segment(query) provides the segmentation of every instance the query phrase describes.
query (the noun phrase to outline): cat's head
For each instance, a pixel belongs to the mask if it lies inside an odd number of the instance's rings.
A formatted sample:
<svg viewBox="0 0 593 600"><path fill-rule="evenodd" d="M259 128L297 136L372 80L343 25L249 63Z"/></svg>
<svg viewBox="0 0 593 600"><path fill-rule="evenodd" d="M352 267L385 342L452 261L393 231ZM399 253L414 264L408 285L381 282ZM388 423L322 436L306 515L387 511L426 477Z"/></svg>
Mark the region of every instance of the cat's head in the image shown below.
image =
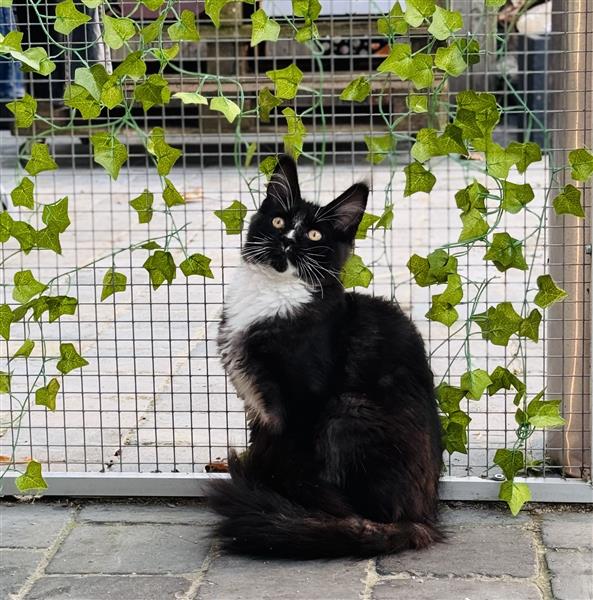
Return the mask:
<svg viewBox="0 0 593 600"><path fill-rule="evenodd" d="M357 230L364 213L369 193L369 187L363 183L356 183L325 207L305 201L301 196L296 165L288 155L282 155L269 182L265 199L251 221L242 253L244 260L250 263L269 267L280 273L292 273L314 286L325 285L337 281L342 267L351 252Z"/></svg>

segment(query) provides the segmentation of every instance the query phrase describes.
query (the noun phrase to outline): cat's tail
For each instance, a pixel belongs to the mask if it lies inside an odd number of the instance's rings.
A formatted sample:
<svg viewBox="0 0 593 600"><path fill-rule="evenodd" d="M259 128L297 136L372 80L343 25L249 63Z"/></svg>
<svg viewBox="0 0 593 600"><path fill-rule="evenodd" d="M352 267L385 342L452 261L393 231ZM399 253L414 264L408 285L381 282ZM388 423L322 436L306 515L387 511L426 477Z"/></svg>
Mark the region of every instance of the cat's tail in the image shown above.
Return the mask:
<svg viewBox="0 0 593 600"><path fill-rule="evenodd" d="M225 518L216 527L216 534L225 549L232 552L267 556L308 559L346 556L369 557L374 555L395 553L408 549L423 548L443 539L443 534L432 524L407 522L379 523L358 516L338 517L322 511L313 511L293 502L269 488L259 486L245 477L236 458L231 466L232 480L220 480L213 483L210 491L209 502L212 508Z"/></svg>

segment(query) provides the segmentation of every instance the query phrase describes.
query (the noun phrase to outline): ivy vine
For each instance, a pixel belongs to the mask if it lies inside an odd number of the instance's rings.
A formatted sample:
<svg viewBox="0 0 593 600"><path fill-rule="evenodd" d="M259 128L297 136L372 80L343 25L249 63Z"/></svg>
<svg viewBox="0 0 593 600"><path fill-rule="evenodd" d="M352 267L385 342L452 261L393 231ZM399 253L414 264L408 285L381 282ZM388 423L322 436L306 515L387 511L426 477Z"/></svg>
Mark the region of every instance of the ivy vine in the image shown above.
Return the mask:
<svg viewBox="0 0 593 600"><path fill-rule="evenodd" d="M593 153L584 147L569 153L570 166L551 165L551 178L543 207L536 215L539 226L517 240L502 228L503 217L527 212L536 193L528 182L517 184L508 179L513 168L527 180L530 165L543 159L540 147L532 142L513 142L504 148L492 138L503 111L493 94L468 90L458 93L452 105L444 98L449 78L460 76L481 59L480 47L474 36L462 34L462 14L436 5L435 0L407 0L405 10L398 2L375 22L376 33L386 39L390 51L376 71L353 79L338 96L344 102L361 103L373 96L383 120L384 132L365 137L369 164L389 164L390 178L382 214L365 213L356 239L391 229L395 211L392 184L397 169L405 174L404 198L432 191L438 182L429 165L437 156L472 160L472 168L488 176L488 188L475 180L454 194L459 216L459 238L422 256L412 255L407 265L412 278L419 287L440 286L425 317L465 335L458 353L464 352L468 368L458 381L451 381L446 372L437 389L446 451L467 453L469 414L462 409L461 400L477 401L505 390L514 393L517 442L496 452L494 462L506 476L499 493L515 515L530 498L529 486L514 479L527 469L522 445L536 428L563 426L560 399L546 399L544 389L533 393L519 375L525 372L525 353L521 340L539 341L543 310L567 297L549 274L532 281L536 255L526 253L526 240L538 237L550 206L560 215L584 219L579 185L593 176ZM0 371L0 390L20 407L10 424L17 432L32 402L55 411L63 376L88 364L76 344L62 340L57 357L48 349L43 331L46 324L77 313L78 298L57 293L58 283L78 272L124 252L146 252L144 267L153 289L174 282L180 270L184 276L214 277L209 256L188 253L175 220L175 207L186 202L168 176L183 152L170 144L160 126L146 132L135 116L138 105L145 111L175 102L207 106L235 127L236 163L252 195L260 178L247 178L242 170L253 162L258 147L244 141L240 122L249 115L267 122L276 111L285 121L284 146L297 160L302 154L323 166L326 146L315 157L304 151L307 130L302 119L311 114L326 129L322 91L304 87L304 74L296 64L266 72L268 83L259 89L256 108L248 109L239 79L186 70L174 62L182 44L195 44L201 39L197 15L190 10L177 11L175 0L140 0L124 18L108 0L62 0L50 14L42 0L30 0L31 7L57 53L52 57L41 47L22 48L22 34L16 31L0 36L0 57L20 63L22 71L48 77L56 68L55 59L72 53L81 64L62 96L71 116L68 124L53 122L39 113L36 99L29 94L8 104L17 128L27 129L39 123L41 132L30 135L22 150L26 172L11 193L12 205L31 213L24 221L13 218L7 209L0 214L0 243L5 245L1 267L34 251L61 254L61 238L70 225L67 196L45 205L36 198L36 176L59 168L43 138L66 131L82 120L88 124L93 160L114 180L129 160L123 133L134 132L142 141L162 184L159 192L147 189L128 203L142 225L150 222L157 211L166 214L166 232L41 282L30 269L16 272L12 283L2 284L14 301L0 305L0 336L9 341L12 326L21 323L29 335L22 345L5 361L7 370ZM318 0L292 0L293 14L278 22L259 7L251 14L251 46L278 41L284 27L298 43L307 45L318 64L322 55L318 22L322 7ZM493 278L470 282L458 272L458 259L477 251L501 273L514 269L526 272L524 302L486 306L486 291ZM62 39L92 19L82 6L100 11L103 42L114 51L123 49L125 57L111 73L101 64L89 64L81 51ZM512 337L519 339L518 353L489 373L472 365L471 343L478 336L496 346L507 346ZM37 347L42 366L25 395L11 392L12 362L29 359ZM341 276L345 287L368 287L373 279L372 269L356 254L351 255ZM215 213L228 235L240 235L249 208L236 200ZM392 78L410 83L404 114L392 114L384 105ZM46 488L39 461L31 460L15 482L22 492ZM127 277L113 266L104 272L100 301L127 290ZM205 0L205 11L215 28L221 27L228 4L255 4L255 0ZM195 90L172 93L165 72L166 67L197 81ZM432 127L423 127L413 139L399 129L404 119L424 113ZM568 167L576 185L567 185L557 196L550 197L557 175ZM299 114L288 103L302 90L313 96L312 106ZM405 38L419 28L428 32L428 43L416 51ZM141 5L160 15L143 28L134 17ZM269 155L258 164L261 177L269 178L278 159ZM398 144L411 142L411 163L398 166ZM485 11L499 8L505 0L485 0ZM204 90L206 82L216 82L218 93L209 96ZM179 248L185 258L177 265L171 249ZM148 74L147 61L158 61L158 72ZM3 473L17 469L14 452ZM460 323L459 306L467 306L467 319ZM223 92L222 83L234 85L235 93ZM39 213L44 227L30 225ZM437 115L449 115L445 123Z"/></svg>

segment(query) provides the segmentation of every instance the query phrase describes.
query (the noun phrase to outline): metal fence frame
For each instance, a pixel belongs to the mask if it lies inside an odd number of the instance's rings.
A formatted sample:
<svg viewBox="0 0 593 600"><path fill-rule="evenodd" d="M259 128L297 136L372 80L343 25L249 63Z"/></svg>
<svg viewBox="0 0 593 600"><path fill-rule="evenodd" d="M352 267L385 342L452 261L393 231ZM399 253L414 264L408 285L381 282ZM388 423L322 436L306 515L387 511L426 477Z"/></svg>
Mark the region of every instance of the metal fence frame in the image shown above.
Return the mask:
<svg viewBox="0 0 593 600"><path fill-rule="evenodd" d="M585 75L593 73L593 9L590 0L554 0L555 12L560 13L567 2L571 2L571 9L557 23L561 30L579 32L573 36L562 36L563 49L558 50L574 57L573 68L567 71L567 78L574 70L582 75L563 82L577 91L572 95L563 95L561 108L579 118L571 129L557 127L555 147L564 149L592 144L593 111L592 106L593 91ZM49 488L43 495L56 496L130 496L196 497L204 494L207 482L227 475L200 473L128 473L108 472L104 473L48 472L45 476ZM572 502L593 503L593 488L590 481L552 477L530 477L516 480L528 482L535 502ZM440 496L445 500L498 500L499 481L474 477L443 476ZM593 353L590 330L584 332L586 316L582 313L576 323L577 333L572 330L565 335L567 340L582 339L584 344L578 348L590 360L585 364L580 359L574 367L582 376L589 375L591 370L590 359ZM571 258L572 264L590 264L590 249L587 245L593 238L590 234L587 239L580 237L581 249ZM14 484L15 475L10 473L5 476L2 494L11 495L18 493ZM567 278L567 287L573 281L575 293L580 294L584 284L582 268L575 279ZM593 382L588 377L589 388L579 390L585 406L588 400L590 406L593 395ZM563 335L556 335L557 340L553 355L566 349ZM593 306L589 297L582 300L582 305L588 307L588 321L593 320ZM591 185L589 184L586 204L590 216L593 201ZM575 231L565 228L560 241L573 238ZM574 315L564 315L566 327L574 326ZM593 414L589 407L590 431L593 432ZM559 392L574 384L574 377ZM590 270L587 281L591 282L593 278ZM563 81L558 83L556 89L562 89ZM592 432L589 447L593 444Z"/></svg>

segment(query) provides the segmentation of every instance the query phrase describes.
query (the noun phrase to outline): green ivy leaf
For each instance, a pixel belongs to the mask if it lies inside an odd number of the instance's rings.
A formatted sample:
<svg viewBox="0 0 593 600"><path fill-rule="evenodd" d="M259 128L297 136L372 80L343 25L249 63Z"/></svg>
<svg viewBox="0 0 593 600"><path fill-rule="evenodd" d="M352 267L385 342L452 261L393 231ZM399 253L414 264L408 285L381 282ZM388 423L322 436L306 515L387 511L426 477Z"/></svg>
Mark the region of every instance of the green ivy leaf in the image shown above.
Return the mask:
<svg viewBox="0 0 593 600"><path fill-rule="evenodd" d="M92 120L99 116L102 110L100 105L91 95L86 89L76 84L71 84L65 87L63 100L65 105L75 110L78 110L82 118L86 120Z"/></svg>
<svg viewBox="0 0 593 600"><path fill-rule="evenodd" d="M572 168L571 177L575 180L585 182L593 175L593 154L585 148L571 151L569 154L569 161Z"/></svg>
<svg viewBox="0 0 593 600"><path fill-rule="evenodd" d="M516 157L496 143L492 142L488 142L485 149L485 155L488 174L499 179L507 179L510 169L515 163Z"/></svg>
<svg viewBox="0 0 593 600"><path fill-rule="evenodd" d="M169 145L165 140L164 131L161 127L156 127L149 134L147 145L147 149L151 154L155 156L157 164L157 171L160 176L165 176L169 174L173 166L182 155L182 151Z"/></svg>
<svg viewBox="0 0 593 600"><path fill-rule="evenodd" d="M102 4L104 0L81 0L83 4L89 8L96 8Z"/></svg>
<svg viewBox="0 0 593 600"><path fill-rule="evenodd" d="M474 315L473 320L480 326L483 339L491 341L494 345L507 346L511 336L518 332L523 321L510 302L503 302L494 307L490 307L486 312Z"/></svg>
<svg viewBox="0 0 593 600"><path fill-rule="evenodd" d="M406 104L409 110L414 113L424 113L428 112L428 96L423 96L414 94L410 94L410 95L406 97Z"/></svg>
<svg viewBox="0 0 593 600"><path fill-rule="evenodd" d="M411 150L411 155L419 162L423 163L433 157L442 155L438 139L438 133L435 129L429 128L423 128L417 133L416 140Z"/></svg>
<svg viewBox="0 0 593 600"><path fill-rule="evenodd" d="M535 162L539 162L542 157L540 148L536 143L530 142L523 143L511 142L507 149L509 153L516 157L515 162L518 172L522 174L526 171L529 165Z"/></svg>
<svg viewBox="0 0 593 600"><path fill-rule="evenodd" d="M205 0L205 12L210 18L216 28L219 28L221 24L220 19L220 13L222 9L230 0Z"/></svg>
<svg viewBox="0 0 593 600"><path fill-rule="evenodd" d="M430 172L423 167L423 165L418 162L413 162L405 167L404 171L406 178L406 183L404 193L404 198L413 194L420 191L421 192L430 193L432 190L436 182L436 177Z"/></svg>
<svg viewBox="0 0 593 600"><path fill-rule="evenodd" d="M321 12L322 6L318 0L292 0L292 8L294 16L304 18L310 21L316 21Z"/></svg>
<svg viewBox="0 0 593 600"><path fill-rule="evenodd" d="M142 41L145 45L149 45L158 39L161 34L162 27L165 20L165 14L161 14L160 16L149 24L142 28L140 32L140 36Z"/></svg>
<svg viewBox="0 0 593 600"><path fill-rule="evenodd" d="M13 278L14 286L12 294L14 300L21 304L27 303L32 298L47 289L47 286L37 281L33 275L31 270L26 270L15 273Z"/></svg>
<svg viewBox="0 0 593 600"><path fill-rule="evenodd" d="M459 154L468 156L469 152L464 142L462 129L452 124L448 124L445 128L444 133L437 138L437 147L440 155Z"/></svg>
<svg viewBox="0 0 593 600"><path fill-rule="evenodd" d="M216 111L221 112L225 117L229 123L233 123L240 114L242 109L234 102L224 96L218 96L211 99L210 104L210 109Z"/></svg>
<svg viewBox="0 0 593 600"><path fill-rule="evenodd" d="M525 465L525 460L523 452L519 450L498 449L495 454L493 463L500 467L507 480L513 480L516 474L523 470Z"/></svg>
<svg viewBox="0 0 593 600"><path fill-rule="evenodd" d="M125 274L116 272L113 268L105 273L103 280L103 285L101 297L102 302L116 293L123 292L126 290L127 284L127 277Z"/></svg>
<svg viewBox="0 0 593 600"><path fill-rule="evenodd" d="M161 247L158 243L153 240L151 240L141 245L141 248L148 250L151 250L160 249Z"/></svg>
<svg viewBox="0 0 593 600"><path fill-rule="evenodd" d="M12 310L8 304L0 304L0 334L7 342L10 338L10 329L11 325L14 320L14 315Z"/></svg>
<svg viewBox="0 0 593 600"><path fill-rule="evenodd" d="M170 285L176 277L176 266L173 258L170 252L158 250L148 258L142 266L148 271L151 283L154 290L158 289L166 280Z"/></svg>
<svg viewBox="0 0 593 600"><path fill-rule="evenodd" d="M68 35L75 29L91 20L90 16L78 10L72 0L64 0L57 4L55 9L56 19L54 23L54 28L59 34Z"/></svg>
<svg viewBox="0 0 593 600"><path fill-rule="evenodd" d="M278 164L278 156L269 156L264 159L260 162L259 169L260 172L265 175L266 178L269 182Z"/></svg>
<svg viewBox="0 0 593 600"><path fill-rule="evenodd" d="M291 99L295 98L300 84L303 78L303 72L294 64L292 64L283 69L266 71L266 76L274 82L275 86L275 97L283 99Z"/></svg>
<svg viewBox="0 0 593 600"><path fill-rule="evenodd" d="M444 249L437 249L431 253L425 258L415 254L408 260L407 266L419 286L424 287L438 283L444 283L448 282L448 277L457 273L458 262L456 257L449 255Z"/></svg>
<svg viewBox="0 0 593 600"><path fill-rule="evenodd" d="M103 37L104 42L112 49L116 50L122 48L127 41L134 37L136 30L136 24L132 19L125 17L114 18L104 14L103 19L104 30Z"/></svg>
<svg viewBox="0 0 593 600"><path fill-rule="evenodd" d="M47 307L49 311L49 322L52 323L64 315L74 315L78 305L78 301L75 297L62 296L46 297Z"/></svg>
<svg viewBox="0 0 593 600"><path fill-rule="evenodd" d="M492 242L484 256L484 260L491 260L499 271L504 272L511 268L515 268L524 271L528 270L528 266L525 260L522 249L522 242L513 238L507 233L494 233Z"/></svg>
<svg viewBox="0 0 593 600"><path fill-rule="evenodd" d="M93 149L94 160L106 170L115 181L117 179L121 168L128 158L128 154L126 146L119 141L115 136L105 132L93 134L90 139Z"/></svg>
<svg viewBox="0 0 593 600"><path fill-rule="evenodd" d="M535 304L541 308L545 309L557 302L564 300L569 295L566 291L558 287L552 278L549 274L538 276L537 280L538 292L534 300Z"/></svg>
<svg viewBox="0 0 593 600"><path fill-rule="evenodd" d="M34 184L28 177L24 177L21 181L11 192L11 198L14 206L17 207L22 206L30 209L34 209Z"/></svg>
<svg viewBox="0 0 593 600"><path fill-rule="evenodd" d="M7 210L5 210L0 213L0 243L5 244L10 238L14 221Z"/></svg>
<svg viewBox="0 0 593 600"><path fill-rule="evenodd" d="M38 143L33 143L31 151L31 157L25 166L26 171L31 175L34 176L44 171L55 170L59 167L49 153L49 148L46 144Z"/></svg>
<svg viewBox="0 0 593 600"><path fill-rule="evenodd" d="M366 157L367 161L375 165L382 163L387 157L395 151L395 137L390 133L378 136L363 136L368 149L368 153Z"/></svg>
<svg viewBox="0 0 593 600"><path fill-rule="evenodd" d="M363 102L371 93L371 86L366 76L362 76L349 83L340 95L340 99L344 101L357 102Z"/></svg>
<svg viewBox="0 0 593 600"><path fill-rule="evenodd" d="M192 105L208 105L208 101L206 97L196 92L178 92L173 94L173 97L181 100L183 104Z"/></svg>
<svg viewBox="0 0 593 600"><path fill-rule="evenodd" d="M480 211L476 209L471 209L466 213L462 213L460 217L463 226L458 241L462 242L470 240L474 240L482 238L486 236L489 230L489 226L487 222Z"/></svg>
<svg viewBox="0 0 593 600"><path fill-rule="evenodd" d="M527 484L523 483L516 483L513 481L506 481L501 484L499 492L499 499L507 502L507 503L514 517L518 514L525 503L531 500L531 492ZM492 0L487 0L488 2L492 2Z"/></svg>
<svg viewBox="0 0 593 600"><path fill-rule="evenodd" d="M472 419L464 412L460 410L450 413L449 415L441 417L444 436L443 440L446 451L450 454L457 452L467 454L467 428Z"/></svg>
<svg viewBox="0 0 593 600"><path fill-rule="evenodd" d="M435 39L443 41L454 35L454 33L463 27L463 18L461 13L444 9L437 5L432 17L432 22L427 31L432 34Z"/></svg>
<svg viewBox="0 0 593 600"><path fill-rule="evenodd" d="M502 186L503 198L501 207L508 212L514 214L519 212L530 202L534 199L534 193L530 184L517 184L507 181L503 181Z"/></svg>
<svg viewBox="0 0 593 600"><path fill-rule="evenodd" d="M518 379L516 375L512 373L506 368L497 366L490 376L492 383L488 388L488 394L493 395L502 389L509 390L513 388L517 391L513 402L517 406L526 393L526 387L525 383Z"/></svg>
<svg viewBox="0 0 593 600"><path fill-rule="evenodd" d="M388 15L384 17L379 18L377 22L377 28L379 33L389 38L395 37L397 35L405 35L408 31L408 25L404 17L404 12L401 7L399 2L395 2Z"/></svg>
<svg viewBox="0 0 593 600"><path fill-rule="evenodd" d="M267 87L265 87L260 90L258 98L258 103L259 115L262 121L266 122L270 122L270 111L282 104L282 100L275 97Z"/></svg>
<svg viewBox="0 0 593 600"><path fill-rule="evenodd" d="M165 203L168 207L185 204L185 200L181 194L178 191L172 182L167 178L165 178L165 188L163 191L163 199Z"/></svg>
<svg viewBox="0 0 593 600"><path fill-rule="evenodd" d="M506 4L506 0L485 0L485 4L487 8L496 8L496 9L500 8Z"/></svg>
<svg viewBox="0 0 593 600"><path fill-rule="evenodd" d="M35 233L35 241L38 248L51 250L57 254L61 254L62 250L59 236L60 232L50 227L46 227Z"/></svg>
<svg viewBox="0 0 593 600"><path fill-rule="evenodd" d="M34 123L37 106L37 102L33 97L26 93L21 99L6 103L6 108L12 112L15 116L15 123L18 128L28 128Z"/></svg>
<svg viewBox="0 0 593 600"><path fill-rule="evenodd" d="M447 327L451 327L458 319L458 311L453 307L460 303L464 295L460 278L458 274L448 275L447 287L443 293L432 296L432 305L430 309L426 314L427 318L434 321L440 322Z"/></svg>
<svg viewBox="0 0 593 600"><path fill-rule="evenodd" d="M363 239L367 238L368 230L381 218L373 214L365 212L358 227L355 237L355 239Z"/></svg>
<svg viewBox="0 0 593 600"><path fill-rule="evenodd" d="M485 150L491 142L492 132L499 121L501 112L496 102L496 97L492 94L484 92L480 93L470 90L459 92L456 99L457 109L454 124L462 129L464 137L472 140L477 149ZM503 178L509 175L507 171ZM514 162L510 160L510 166ZM496 147L501 150L500 146Z"/></svg>
<svg viewBox="0 0 593 600"><path fill-rule="evenodd" d="M287 107L282 111L287 123L287 132L283 138L285 150L290 155L296 160L302 154L304 139L307 133L307 131L300 118L293 109Z"/></svg>
<svg viewBox="0 0 593 600"><path fill-rule="evenodd" d="M469 66L477 64L480 62L480 46L478 42L474 39L468 40L464 38L456 39L456 43L460 49L464 60Z"/></svg>
<svg viewBox="0 0 593 600"><path fill-rule="evenodd" d="M142 57L143 53L140 51L129 53L114 71L113 75L117 78L121 79L127 76L134 80L140 80L146 73L147 66Z"/></svg>
<svg viewBox="0 0 593 600"><path fill-rule="evenodd" d="M423 89L431 86L433 81L433 74L432 70L433 60L431 55L423 54L412 55L411 45L407 43L394 44L389 55L376 69L380 72L387 72L396 74L403 81L411 80L417 89Z"/></svg>
<svg viewBox="0 0 593 600"><path fill-rule="evenodd" d="M27 338L23 343L18 349L15 353L12 358L16 358L20 357L24 358L28 358L31 354L35 346L35 342Z"/></svg>
<svg viewBox="0 0 593 600"><path fill-rule="evenodd" d="M165 105L169 103L171 97L171 93L168 82L161 74L153 74L148 76L145 82L137 86L134 90L134 96L135 100L141 103L144 111L148 111L151 107Z"/></svg>
<svg viewBox="0 0 593 600"><path fill-rule="evenodd" d="M544 393L542 392L529 402L527 409L528 423L534 427L539 428L551 428L563 426L566 422L564 418L560 415L560 410L561 400L543 401L540 399Z"/></svg>
<svg viewBox="0 0 593 600"><path fill-rule="evenodd" d="M38 405L44 406L51 411L55 411L57 394L60 388L59 382L56 378L52 378L47 386L39 388L35 391L35 404Z"/></svg>
<svg viewBox="0 0 593 600"><path fill-rule="evenodd" d="M539 328L542 318L541 313L537 309L533 309L527 318L523 319L519 331L519 336L527 337L537 344L539 341Z"/></svg>
<svg viewBox="0 0 593 600"><path fill-rule="evenodd" d="M465 392L459 388L442 383L437 387L436 391L439 407L443 413L450 414L460 410L460 402L465 396Z"/></svg>
<svg viewBox="0 0 593 600"><path fill-rule="evenodd" d="M152 220L153 212L152 205L153 207L154 196L151 192L145 189L140 195L130 201L129 203L132 208L137 211L139 223L141 224L148 223Z"/></svg>
<svg viewBox="0 0 593 600"><path fill-rule="evenodd" d="M42 475L41 468L41 464L36 461L32 460L27 465L26 472L15 479L15 484L19 491L24 492L35 489L47 489L47 485Z"/></svg>
<svg viewBox="0 0 593 600"><path fill-rule="evenodd" d="M373 278L373 274L366 266L359 255L352 254L347 260L342 269L340 276L343 285L345 289L356 287L361 287L368 288Z"/></svg>
<svg viewBox="0 0 593 600"><path fill-rule="evenodd" d="M393 214L393 206L389 204L385 209L374 229L384 228L382 229L387 229L391 228L392 223L394 215Z"/></svg>
<svg viewBox="0 0 593 600"><path fill-rule="evenodd" d="M316 24L312 22L309 22L304 25L298 29L295 35L295 40L300 43L305 43L310 40L319 38L319 32Z"/></svg>
<svg viewBox="0 0 593 600"><path fill-rule="evenodd" d="M11 391L11 374L0 370L0 394L9 394Z"/></svg>
<svg viewBox="0 0 593 600"><path fill-rule="evenodd" d="M449 46L444 48L442 47L437 49L434 60L435 66L446 73L454 77L461 75L467 68L467 63L465 62L463 54L457 44L453 43Z"/></svg>
<svg viewBox="0 0 593 600"><path fill-rule="evenodd" d="M180 264L180 269L187 278L193 275L197 275L208 278L215 278L210 267L211 259L208 257L197 253L190 256Z"/></svg>
<svg viewBox="0 0 593 600"><path fill-rule="evenodd" d="M30 252L32 248L39 244L39 233L28 223L21 221L12 221L10 225L10 233L19 243L21 249L26 255Z"/></svg>
<svg viewBox="0 0 593 600"><path fill-rule="evenodd" d="M406 9L404 17L408 24L413 27L418 27L435 12L436 7L434 0L406 0Z"/></svg>
<svg viewBox="0 0 593 600"><path fill-rule="evenodd" d="M82 67L76 68L74 80L77 85L83 88L98 102L101 98L101 93L103 87L110 77L102 64L96 64L89 68Z"/></svg>
<svg viewBox="0 0 593 600"><path fill-rule="evenodd" d="M143 5L147 7L150 11L155 11L159 9L161 7L165 0L140 0Z"/></svg>
<svg viewBox="0 0 593 600"><path fill-rule="evenodd" d="M64 232L71 223L68 214L68 197L65 197L53 203L45 205L43 209L42 218L43 223L49 228L60 233Z"/></svg>
<svg viewBox="0 0 593 600"><path fill-rule="evenodd" d="M557 215L568 214L581 218L585 218L585 212L581 202L581 192L576 188L570 184L567 184L562 191L553 201L553 206Z"/></svg>
<svg viewBox="0 0 593 600"><path fill-rule="evenodd" d="M479 400L488 386L492 384L492 381L487 372L481 369L476 369L467 372L461 376L460 389L464 391L468 399Z"/></svg>
<svg viewBox="0 0 593 600"><path fill-rule="evenodd" d="M196 15L193 11L187 10L182 10L179 21L169 26L166 30L171 41L199 41L200 37L197 27Z"/></svg>
<svg viewBox="0 0 593 600"><path fill-rule="evenodd" d="M57 69L54 62L50 60L45 49L41 47L32 47L23 52L11 52L13 58L22 62L21 69L25 73L34 72L43 76L47 76Z"/></svg>
<svg viewBox="0 0 593 600"><path fill-rule="evenodd" d="M485 198L489 193L489 190L475 180L464 189L458 191L455 195L456 205L463 213L467 213L473 209L482 213L486 213Z"/></svg>
<svg viewBox="0 0 593 600"><path fill-rule="evenodd" d="M247 207L240 202L236 200L231 203L230 206L222 210L214 211L214 214L224 223L227 235L236 235L242 233L245 218L247 214Z"/></svg>
<svg viewBox="0 0 593 600"><path fill-rule="evenodd" d="M56 367L62 374L66 374L76 369L81 368L89 364L87 360L80 356L75 347L72 343L60 343L60 359L57 363Z"/></svg>
<svg viewBox="0 0 593 600"><path fill-rule="evenodd" d="M270 18L262 8L260 8L251 15L252 26L251 47L257 46L260 42L267 41L275 42L278 40L280 32L280 25L274 20Z"/></svg>

